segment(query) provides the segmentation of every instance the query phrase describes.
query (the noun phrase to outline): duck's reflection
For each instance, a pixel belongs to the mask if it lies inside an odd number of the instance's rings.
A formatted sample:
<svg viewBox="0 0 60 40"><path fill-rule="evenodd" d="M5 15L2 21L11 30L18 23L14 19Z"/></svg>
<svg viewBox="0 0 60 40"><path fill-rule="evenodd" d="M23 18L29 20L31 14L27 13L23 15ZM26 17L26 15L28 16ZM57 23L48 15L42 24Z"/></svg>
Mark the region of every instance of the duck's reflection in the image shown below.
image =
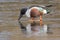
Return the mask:
<svg viewBox="0 0 60 40"><path fill-rule="evenodd" d="M49 25L43 24L41 27L40 24L35 23L31 23L25 26L20 22L19 22L22 32L30 36L33 35L37 35L41 34L41 35L49 33L51 33L50 28L47 26Z"/></svg>

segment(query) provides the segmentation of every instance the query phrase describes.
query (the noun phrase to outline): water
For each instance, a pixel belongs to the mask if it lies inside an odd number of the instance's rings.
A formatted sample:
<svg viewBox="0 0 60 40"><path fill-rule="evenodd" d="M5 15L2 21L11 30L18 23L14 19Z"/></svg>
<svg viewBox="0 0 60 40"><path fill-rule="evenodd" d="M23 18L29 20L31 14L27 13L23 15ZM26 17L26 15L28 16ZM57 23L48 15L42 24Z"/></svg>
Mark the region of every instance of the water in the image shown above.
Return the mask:
<svg viewBox="0 0 60 40"><path fill-rule="evenodd" d="M51 13L52 14L45 15L43 19L44 22L42 26L40 26L39 22L33 23L27 22L26 19L27 21L26 17L22 17L21 21L22 19L23 21L18 22L18 20L17 20L20 13L20 10L18 9L32 5L36 5L34 4L39 5L41 4L35 4L37 3L33 4L21 4L17 1L16 0L17 3L1 3L0 6L0 40L60 40L60 5L57 3L60 3L60 1L56 0L58 1L52 0L54 1L49 1L52 3L49 3L54 5L55 6L48 8L52 10ZM8 0L4 1L6 0L1 0L1 2L2 2L6 1L4 2L9 1L10 2L11 0ZM44 2L46 1L43 1L42 5L47 5L47 3L45 4ZM28 1L26 0L24 1L24 0L21 1L23 2ZM37 2L41 3L38 1L37 1ZM12 0L13 1L15 0ZM48 1L47 0L47 2L48 2ZM54 3L55 3L56 4L54 4Z"/></svg>
<svg viewBox="0 0 60 40"><path fill-rule="evenodd" d="M0 2L19 2L23 3L27 1L32 2L34 0L0 0Z"/></svg>
<svg viewBox="0 0 60 40"><path fill-rule="evenodd" d="M51 24L52 23L47 23L46 25L46 23L41 26L40 25L39 23L28 23L24 22L27 24L21 23L23 22L19 22L16 20L14 21L1 22L0 27L0 40L41 40L39 39L44 40L59 40L60 38L60 23L53 23Z"/></svg>

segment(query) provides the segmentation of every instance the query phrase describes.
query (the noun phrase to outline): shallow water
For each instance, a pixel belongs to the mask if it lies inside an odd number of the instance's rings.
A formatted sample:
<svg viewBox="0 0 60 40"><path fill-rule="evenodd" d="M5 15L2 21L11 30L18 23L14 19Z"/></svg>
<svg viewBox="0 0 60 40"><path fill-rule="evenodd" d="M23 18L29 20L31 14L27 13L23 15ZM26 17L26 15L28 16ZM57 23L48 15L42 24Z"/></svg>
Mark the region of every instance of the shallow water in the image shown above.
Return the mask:
<svg viewBox="0 0 60 40"><path fill-rule="evenodd" d="M39 23L39 22L34 23L30 23L26 21L27 19L25 17L21 19L23 21L18 22L18 20L17 20L20 13L20 10L21 8L33 5L40 5L40 2L40 1L37 1L35 2L39 2L39 4L34 3L36 4L20 4L19 0L18 1L16 0L12 0L12 1L18 2L16 3L1 3L0 6L0 40L60 40L60 1L56 0L58 1L54 0L49 0L49 4L53 4L53 6L48 9L51 9L51 14L45 15L43 19L44 23L41 27ZM48 5L48 1L46 0L46 2L42 0L41 0L42 5ZM1 2L7 2L5 1L10 2L11 0L8 0L4 1L6 0L2 0ZM20 0L23 2L27 1L28 0L23 1L25 0ZM44 4L44 2L45 2L45 3ZM54 5L54 3L55 3L55 4ZM58 3L59 3L59 4L58 5Z"/></svg>
<svg viewBox="0 0 60 40"><path fill-rule="evenodd" d="M2 21L0 24L0 40L60 40L60 23L55 23L55 22L51 24L52 23L47 23L46 25L46 23L41 26L40 25L39 23L27 23L26 22L24 23L20 22L22 21L18 22L17 20L13 21ZM27 24L25 25L24 26L25 23Z"/></svg>
<svg viewBox="0 0 60 40"><path fill-rule="evenodd" d="M33 1L31 0L0 0L0 2L19 2L19 1L23 3L24 2L29 1Z"/></svg>

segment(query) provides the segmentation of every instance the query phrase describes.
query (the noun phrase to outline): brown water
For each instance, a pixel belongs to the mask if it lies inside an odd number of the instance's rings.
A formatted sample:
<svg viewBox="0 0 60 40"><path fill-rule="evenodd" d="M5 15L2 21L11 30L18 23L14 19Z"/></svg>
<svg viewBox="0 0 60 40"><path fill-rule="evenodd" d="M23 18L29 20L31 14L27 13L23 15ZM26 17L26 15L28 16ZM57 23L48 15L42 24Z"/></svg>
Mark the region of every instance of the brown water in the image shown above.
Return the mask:
<svg viewBox="0 0 60 40"><path fill-rule="evenodd" d="M25 2L24 0L22 2L23 4L20 4L20 2L12 2L12 3L8 2L7 3L0 3L0 40L60 40L60 1L59 0L52 0L51 1L49 0L49 1L46 0L46 1L43 1L43 0L40 1L39 0L35 2L35 1L31 3L28 2L27 3L23 3L23 2ZM23 20L23 21L18 22L17 18L18 19L18 17L20 13L20 9L24 7L27 7L32 5L40 5L41 4L41 5L48 5L48 4L52 4L53 6L49 8L51 10L51 13L46 15L44 15L43 20L44 21L43 26L41 26L39 25L39 22L36 22L36 23L30 23L26 21L28 19L25 17L20 20ZM36 4L37 2L38 4ZM1 0L4 1L4 0ZM40 3L41 2L41 3ZM33 3L33 4L32 3Z"/></svg>
<svg viewBox="0 0 60 40"><path fill-rule="evenodd" d="M26 23L19 22L16 20L10 20L12 21L5 20L1 20L0 25L0 40L60 40L60 23L52 22L53 23L49 23L51 22L43 24L43 26L40 26L39 23L28 23L24 22Z"/></svg>

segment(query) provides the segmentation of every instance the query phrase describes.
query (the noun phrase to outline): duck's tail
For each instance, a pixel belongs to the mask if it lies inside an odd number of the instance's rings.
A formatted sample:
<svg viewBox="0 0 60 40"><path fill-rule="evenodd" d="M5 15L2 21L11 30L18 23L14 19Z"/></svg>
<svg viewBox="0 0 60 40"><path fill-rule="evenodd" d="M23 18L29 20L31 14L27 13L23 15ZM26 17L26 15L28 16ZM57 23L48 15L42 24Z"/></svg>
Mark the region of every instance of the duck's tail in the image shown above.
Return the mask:
<svg viewBox="0 0 60 40"><path fill-rule="evenodd" d="M46 5L48 6L44 6L47 7L52 7L54 5Z"/></svg>

